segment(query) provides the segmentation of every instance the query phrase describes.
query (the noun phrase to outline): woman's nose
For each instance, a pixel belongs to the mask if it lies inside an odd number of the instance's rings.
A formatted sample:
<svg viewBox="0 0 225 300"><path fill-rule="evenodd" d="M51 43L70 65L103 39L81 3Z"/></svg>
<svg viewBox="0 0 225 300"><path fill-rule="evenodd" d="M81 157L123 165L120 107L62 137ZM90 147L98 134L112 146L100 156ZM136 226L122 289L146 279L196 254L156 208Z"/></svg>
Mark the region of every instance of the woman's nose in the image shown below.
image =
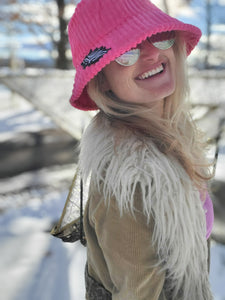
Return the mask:
<svg viewBox="0 0 225 300"><path fill-rule="evenodd" d="M140 53L140 57L144 60L148 60L157 61L160 53L159 49L155 47L147 40L146 40L144 41L143 41L140 48L141 52Z"/></svg>

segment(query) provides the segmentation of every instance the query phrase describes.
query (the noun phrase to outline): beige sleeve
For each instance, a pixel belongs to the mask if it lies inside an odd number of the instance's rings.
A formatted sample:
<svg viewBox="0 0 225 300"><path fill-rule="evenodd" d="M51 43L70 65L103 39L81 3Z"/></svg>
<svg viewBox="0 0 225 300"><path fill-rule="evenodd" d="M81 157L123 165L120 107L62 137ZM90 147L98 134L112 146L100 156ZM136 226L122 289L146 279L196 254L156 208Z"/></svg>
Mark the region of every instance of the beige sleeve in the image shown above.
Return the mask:
<svg viewBox="0 0 225 300"><path fill-rule="evenodd" d="M155 250L151 242L152 238L152 224L147 226L146 218L140 210L135 213L135 218L129 213L124 213L121 218L118 207L115 200L111 199L110 205L107 209L103 201L100 202L92 217L98 241L103 253L113 283L115 288L112 292L112 300L161 300L166 299L164 295L163 288L165 277L165 272L160 271L160 267L155 266L158 260Z"/></svg>

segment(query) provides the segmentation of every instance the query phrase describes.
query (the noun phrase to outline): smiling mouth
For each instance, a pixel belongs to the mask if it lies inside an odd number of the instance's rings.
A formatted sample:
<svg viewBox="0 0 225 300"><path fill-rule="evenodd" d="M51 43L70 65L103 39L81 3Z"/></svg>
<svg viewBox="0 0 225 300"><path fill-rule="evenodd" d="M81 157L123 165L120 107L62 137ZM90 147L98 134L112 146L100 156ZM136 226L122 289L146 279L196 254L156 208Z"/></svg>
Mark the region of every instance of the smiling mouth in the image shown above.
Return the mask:
<svg viewBox="0 0 225 300"><path fill-rule="evenodd" d="M164 71L165 67L164 63L163 65L162 63L160 66L154 69L144 73L142 75L138 76L139 81L140 80L144 80L154 76L160 74Z"/></svg>

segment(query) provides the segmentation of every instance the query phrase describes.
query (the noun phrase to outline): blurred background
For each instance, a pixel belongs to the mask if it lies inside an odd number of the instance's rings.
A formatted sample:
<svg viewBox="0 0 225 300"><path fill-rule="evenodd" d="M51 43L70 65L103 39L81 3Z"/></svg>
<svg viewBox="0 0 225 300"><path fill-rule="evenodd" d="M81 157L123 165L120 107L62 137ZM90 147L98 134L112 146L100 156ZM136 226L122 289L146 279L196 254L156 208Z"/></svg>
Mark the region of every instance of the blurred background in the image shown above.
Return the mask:
<svg viewBox="0 0 225 300"><path fill-rule="evenodd" d="M0 185L0 280L1 300L84 300L84 291L83 270L85 262L85 250L79 243L66 244L50 236L49 232L60 216L76 166L79 151L77 147L83 130L93 116L91 113L75 111L69 104L75 71L72 66L70 49L68 44L67 29L68 21L72 15L78 1L66 0L0 0ZM211 184L215 215L215 221L212 236L210 279L215 300L225 300L225 88L225 0L155 0L154 3L173 16L200 27L203 35L198 46L188 60L191 91L192 114L198 125L207 134L209 141L209 155L211 159L218 153L215 177Z"/></svg>

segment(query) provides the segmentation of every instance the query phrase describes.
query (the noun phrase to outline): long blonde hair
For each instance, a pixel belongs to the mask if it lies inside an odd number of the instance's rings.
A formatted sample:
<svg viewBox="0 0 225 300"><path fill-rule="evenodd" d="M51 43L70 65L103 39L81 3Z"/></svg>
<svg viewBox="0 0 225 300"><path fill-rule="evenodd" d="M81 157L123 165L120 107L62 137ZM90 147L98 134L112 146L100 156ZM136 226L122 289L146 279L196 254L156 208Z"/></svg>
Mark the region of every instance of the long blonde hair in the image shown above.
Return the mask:
<svg viewBox="0 0 225 300"><path fill-rule="evenodd" d="M206 158L206 151L207 145L204 136L194 123L190 114L190 108L186 101L189 94L189 87L186 66L186 50L181 36L177 32L176 37L176 41L173 47L176 59L176 87L174 93L166 98L164 102L164 109L163 116L159 117L150 109L143 105L125 102L119 99L110 91L104 91L104 84L106 79L102 71L97 74L88 84L88 94L97 105L100 110L99 114L103 115L111 120L113 126L126 126L133 130L151 138L162 153L174 156L181 164L195 185L200 189L205 189L206 181L212 178L211 166Z"/></svg>

